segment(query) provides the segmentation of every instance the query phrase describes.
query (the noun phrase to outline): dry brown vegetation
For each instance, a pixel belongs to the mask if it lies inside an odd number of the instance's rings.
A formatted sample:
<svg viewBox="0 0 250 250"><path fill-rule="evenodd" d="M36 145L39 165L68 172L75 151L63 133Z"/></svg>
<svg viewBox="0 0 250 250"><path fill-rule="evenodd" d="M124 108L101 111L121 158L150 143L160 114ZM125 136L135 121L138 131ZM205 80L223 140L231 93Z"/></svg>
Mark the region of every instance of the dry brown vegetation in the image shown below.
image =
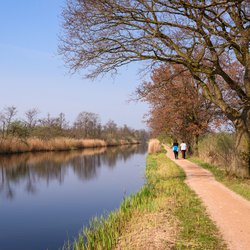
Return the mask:
<svg viewBox="0 0 250 250"><path fill-rule="evenodd" d="M217 133L213 134L209 134L202 138L199 142L198 148L199 158L206 162L217 166L225 170L228 174L233 175L234 171L232 168L234 167L235 157L235 136L234 134L224 133Z"/></svg>
<svg viewBox="0 0 250 250"><path fill-rule="evenodd" d="M25 152L48 151L59 151L77 149L92 148L123 145L130 144L135 144L139 142L132 140L131 141L125 140L116 140L106 141L98 139L81 139L61 138L57 138L45 140L38 138L30 138L23 140L13 137L8 138L0 139L0 154L17 153Z"/></svg>
<svg viewBox="0 0 250 250"><path fill-rule="evenodd" d="M177 236L177 231L178 229L176 220L170 212L166 212L163 208L161 211L153 212L137 212L128 223L122 235L118 240L115 250L130 249L156 249L161 250L173 249ZM164 205L168 204L166 200Z"/></svg>
<svg viewBox="0 0 250 250"><path fill-rule="evenodd" d="M150 139L148 146L148 152L149 154L156 153L161 151L161 145L159 140L157 139Z"/></svg>

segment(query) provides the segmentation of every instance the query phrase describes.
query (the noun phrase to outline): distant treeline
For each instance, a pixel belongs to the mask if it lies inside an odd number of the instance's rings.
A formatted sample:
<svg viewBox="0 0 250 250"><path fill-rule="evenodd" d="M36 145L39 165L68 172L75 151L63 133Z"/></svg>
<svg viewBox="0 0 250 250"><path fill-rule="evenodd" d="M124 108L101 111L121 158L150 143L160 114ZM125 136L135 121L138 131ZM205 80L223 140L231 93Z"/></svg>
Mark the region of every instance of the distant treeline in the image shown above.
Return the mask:
<svg viewBox="0 0 250 250"><path fill-rule="evenodd" d="M41 139L52 139L58 137L66 137L76 139L101 139L106 141L113 140L131 140L144 141L148 139L148 132L145 130L138 130L130 128L126 125L118 126L113 120L109 120L106 124L102 125L98 114L89 112L80 112L72 124L67 120L65 114L61 112L57 117L53 117L48 113L46 117L39 117L39 111L34 108L26 111L23 118L17 118L18 109L14 106L4 107L0 112L0 134L1 138L7 138L12 137L24 139L26 138L35 137Z"/></svg>

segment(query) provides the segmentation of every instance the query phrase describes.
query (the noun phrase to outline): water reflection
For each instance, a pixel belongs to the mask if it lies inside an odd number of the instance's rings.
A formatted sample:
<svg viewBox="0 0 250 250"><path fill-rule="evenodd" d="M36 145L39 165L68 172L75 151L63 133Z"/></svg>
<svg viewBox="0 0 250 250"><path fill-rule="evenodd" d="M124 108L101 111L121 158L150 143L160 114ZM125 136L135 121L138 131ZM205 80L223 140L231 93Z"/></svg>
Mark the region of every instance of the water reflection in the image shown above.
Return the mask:
<svg viewBox="0 0 250 250"><path fill-rule="evenodd" d="M114 168L116 166L116 162L122 160L125 162L134 154L145 154L146 150L145 146L132 145L134 146L128 146L105 148L86 149L74 151L37 153L28 153L5 156L0 156L0 195L7 199L14 199L18 189L22 185L27 193L35 194L38 190L40 181L46 181L48 186L52 181L56 181L60 183L63 183L68 170L73 170L74 174L82 181L87 181L98 177L98 170L104 165L110 168Z"/></svg>

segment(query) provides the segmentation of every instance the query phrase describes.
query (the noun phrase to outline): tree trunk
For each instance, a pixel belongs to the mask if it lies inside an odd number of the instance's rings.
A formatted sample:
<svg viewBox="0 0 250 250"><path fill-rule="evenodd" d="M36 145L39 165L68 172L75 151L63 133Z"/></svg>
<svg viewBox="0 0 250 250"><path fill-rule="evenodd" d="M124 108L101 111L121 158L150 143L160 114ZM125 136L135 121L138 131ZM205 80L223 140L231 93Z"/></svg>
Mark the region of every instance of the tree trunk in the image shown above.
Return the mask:
<svg viewBox="0 0 250 250"><path fill-rule="evenodd" d="M238 120L236 125L235 123L236 133L236 135L235 158L233 166L233 171L236 176L242 178L250 178L250 136L248 128L246 123L242 120Z"/></svg>

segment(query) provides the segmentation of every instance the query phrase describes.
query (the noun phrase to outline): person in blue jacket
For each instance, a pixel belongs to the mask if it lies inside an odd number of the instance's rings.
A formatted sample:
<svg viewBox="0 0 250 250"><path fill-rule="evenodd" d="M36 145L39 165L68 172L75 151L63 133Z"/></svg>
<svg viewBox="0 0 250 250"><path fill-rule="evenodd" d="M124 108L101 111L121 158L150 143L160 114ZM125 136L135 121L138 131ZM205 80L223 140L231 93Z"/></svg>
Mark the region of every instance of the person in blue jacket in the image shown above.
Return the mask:
<svg viewBox="0 0 250 250"><path fill-rule="evenodd" d="M179 147L178 142L174 142L173 145L172 149L174 153L175 159L178 159L178 149L179 151L178 145Z"/></svg>

